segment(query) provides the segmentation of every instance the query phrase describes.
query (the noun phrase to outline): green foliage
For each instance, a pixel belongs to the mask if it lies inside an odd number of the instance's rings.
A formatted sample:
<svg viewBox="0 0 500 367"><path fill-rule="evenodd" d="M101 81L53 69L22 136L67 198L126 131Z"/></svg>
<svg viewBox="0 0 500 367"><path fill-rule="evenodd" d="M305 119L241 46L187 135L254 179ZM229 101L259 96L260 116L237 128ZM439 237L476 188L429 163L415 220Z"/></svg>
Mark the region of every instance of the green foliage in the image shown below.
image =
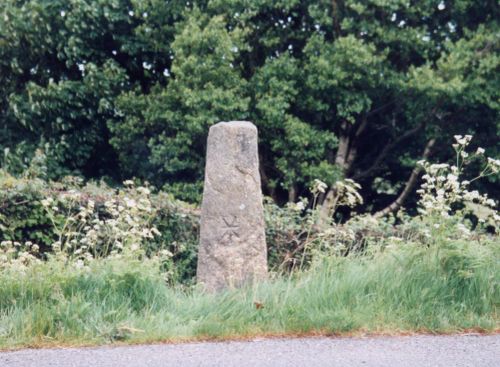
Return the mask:
<svg viewBox="0 0 500 367"><path fill-rule="evenodd" d="M112 152L107 151L107 132L105 123L108 117L113 114L113 99L124 84L124 77L116 64L109 62L102 66L102 69L91 63L83 64L83 79L79 82L63 80L57 83L50 79L46 88L33 83L28 83L25 94L13 96L9 102L15 116L25 129L39 136L47 157L50 157L49 165L51 177L59 177L78 169L93 171L92 166L101 166L113 156Z"/></svg>
<svg viewBox="0 0 500 367"><path fill-rule="evenodd" d="M199 224L199 209L174 199L171 195L163 192L153 193L146 187L136 187L131 180L125 181L122 189L111 189L103 183L80 185L82 181L68 176L60 183L48 183L38 178L46 173L44 156L39 152L22 179L17 179L1 171L0 213L0 267L29 267L30 263L40 258L54 257L78 267L88 266L98 258L159 258L162 264L162 271L169 282L191 283L195 275ZM368 215L356 215L343 223L331 222L328 226L320 225L319 198L328 185L316 179L311 188L313 199L312 204L306 199L280 207L269 198L265 204L266 236L268 248L269 268L276 273L288 273L307 268L319 259L370 253L403 245L435 247L462 241L497 241L500 216L495 209L497 202L486 195L469 189L471 182L497 174L500 166L500 161L485 156L482 147L474 153L467 152L472 136L455 136L456 165L436 164L420 161L426 172L419 190L418 215L410 218L403 210L394 217L378 219ZM350 179L336 181L335 210L344 207L356 207L364 202L359 193L360 186ZM468 165L482 160L483 164L476 177L464 181L463 174Z"/></svg>
<svg viewBox="0 0 500 367"><path fill-rule="evenodd" d="M273 193L278 185L288 189L298 185L307 187L315 178L320 177L331 184L339 175L334 166L325 159L327 152L335 148L337 139L333 133L324 131L303 121L290 113L290 108L297 100L300 90L299 85L304 82L300 77L298 62L288 55L275 59L268 59L265 65L260 68L251 81L254 95L257 101L255 114L259 132L260 139L269 144L263 144L260 153L265 170L272 169L282 173L280 180L273 178L264 184L270 188L270 193Z"/></svg>
<svg viewBox="0 0 500 367"><path fill-rule="evenodd" d="M20 242L31 241L38 244L44 249L48 249L55 239L51 222L47 216L45 210L40 202L44 197L43 189L46 188L46 184L40 180L22 179L18 180L11 176L0 170L0 241L8 240Z"/></svg>
<svg viewBox="0 0 500 367"><path fill-rule="evenodd" d="M209 126L221 120L244 119L248 101L242 94L245 83L235 70L234 55L241 43L241 32L235 31L228 32L223 17L208 18L195 8L184 22L177 24L179 30L171 46L173 61L170 71L172 79L165 89L156 88L146 99L136 94L127 94L120 97L118 105L119 113L125 121L117 120L108 122L114 135L111 141L118 151L125 146L134 147L130 155L122 153L121 158L130 167L125 171L135 175L134 168L142 165L143 152L149 152L151 171L146 177L158 184L166 183L166 188L182 198L191 199L199 197L199 182L202 178L203 163L206 135ZM197 189L193 194L193 188Z"/></svg>
<svg viewBox="0 0 500 367"><path fill-rule="evenodd" d="M164 275L169 282L191 282L195 274L198 225L198 215L195 209L163 193L157 194L151 197L147 188L129 186L119 190L111 189L104 184L88 184L82 187L80 181L70 177L65 178L61 183L48 183L37 178L15 178L0 170L0 267L24 267L29 266L24 260L46 259L53 256L76 266L85 266L99 258L111 256L129 256L136 258L160 256Z"/></svg>
<svg viewBox="0 0 500 367"><path fill-rule="evenodd" d="M321 120L328 124L330 119L334 116L341 121L345 120L353 124L364 113L368 113L376 100L385 94L384 89L388 90L391 86L391 79L390 70L384 70L385 55L377 55L376 47L372 44L357 39L352 35L345 37L338 38L335 43L325 41L324 37L316 36L311 37L304 50L307 58L306 71L308 77L306 81L309 90L308 97L308 107L319 115Z"/></svg>
<svg viewBox="0 0 500 367"><path fill-rule="evenodd" d="M491 1L456 0L443 2L423 1L408 6L408 1L322 1L219 0L213 1L108 0L3 0L0 7L0 143L2 167L18 174L25 169L37 148L46 150L48 175L53 178L78 173L87 178L107 177L118 181L134 175L185 200L198 201L200 197L206 136L209 125L222 120L250 119L259 127L261 162L264 191L280 204L298 199L316 177L331 185L340 178L352 178L361 183L366 210L376 210L395 198L429 139L437 138L435 153L442 160L450 159L453 153L443 145L454 134L472 134L491 156L497 156L499 82L498 33L499 4ZM483 185L493 197L498 193L494 185L498 178L492 176ZM385 195L378 194L374 181L386 183Z"/></svg>
<svg viewBox="0 0 500 367"><path fill-rule="evenodd" d="M497 227L499 218L494 208L495 202L483 194L468 190L469 183L460 177L465 165L479 159L486 161L478 179L497 173L500 161L485 157L481 149L470 155L465 150L473 137L456 135L457 166L421 162L427 172L420 190L419 215L413 218L400 211L397 218L377 218L360 214L341 224L333 223L327 227L318 226L318 198L327 185L317 179L312 187L313 201L309 206L306 199L280 207L270 200L265 205L267 239L271 280L241 289L231 289L215 295L198 290L192 283L195 270L199 211L194 207L177 201L165 193L151 193L147 187L136 187L132 181L126 181L120 190L93 184L82 186L80 180L69 177L60 183L48 183L37 178L45 172L43 155L39 154L21 179L2 173L1 177L0 242L0 347L32 345L48 339L55 343L105 343L117 341L148 342L169 339L224 337L303 332L325 333L399 331L459 332L464 330L493 331L498 330L498 305L500 301L499 272L497 261L499 254ZM337 203L353 206L362 201L353 180L337 181ZM27 236L46 233L50 246L41 247ZM478 222L473 224L469 212L474 208Z"/></svg>

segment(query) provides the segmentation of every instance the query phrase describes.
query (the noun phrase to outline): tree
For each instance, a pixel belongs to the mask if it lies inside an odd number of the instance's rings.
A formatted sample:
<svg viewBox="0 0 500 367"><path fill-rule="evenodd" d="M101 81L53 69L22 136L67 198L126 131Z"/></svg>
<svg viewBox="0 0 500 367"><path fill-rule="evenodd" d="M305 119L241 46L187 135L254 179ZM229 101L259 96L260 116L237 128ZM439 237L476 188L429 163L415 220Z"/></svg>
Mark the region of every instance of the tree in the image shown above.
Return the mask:
<svg viewBox="0 0 500 367"><path fill-rule="evenodd" d="M130 146L140 139L141 151L148 151L150 162L153 168L152 174L144 174L158 184L165 184L179 196L186 199L198 196L203 173L206 135L209 126L219 121L248 118L248 98L244 94L246 83L237 70L238 65L234 65L234 54L241 45L241 36L239 30L227 31L223 16L208 17L195 7L186 20L178 24L179 30L172 44L173 61L169 75L170 81L165 88L157 87L144 99L136 93L122 95L119 99L120 114L124 119L108 122L114 134L112 142L117 150L123 152L122 147ZM122 163L129 165L130 160L141 156L132 157L128 154L122 154ZM144 107L131 109L126 106L137 106L135 100L138 96ZM140 161L134 165L141 165Z"/></svg>
<svg viewBox="0 0 500 367"><path fill-rule="evenodd" d="M207 1L73 0L69 1L7 0L0 5L0 96L1 148L8 148L11 157L29 158L37 146L47 145L52 161L52 178L69 172L80 172L88 177L136 177L148 180L187 200L198 201L201 192L206 136L210 125L221 120L250 119L257 124L260 134L260 157L264 191L280 204L308 194L308 187L316 177L328 183L328 191L321 200L323 222L331 219L336 180L348 178L361 182L366 211L386 213L414 200L413 186L419 181L415 163L424 154L447 161L454 153L447 148L454 134L471 134L490 156L498 155L499 107L499 5L493 0L416 1L298 0L215 0ZM496 194L493 176L483 189Z"/></svg>

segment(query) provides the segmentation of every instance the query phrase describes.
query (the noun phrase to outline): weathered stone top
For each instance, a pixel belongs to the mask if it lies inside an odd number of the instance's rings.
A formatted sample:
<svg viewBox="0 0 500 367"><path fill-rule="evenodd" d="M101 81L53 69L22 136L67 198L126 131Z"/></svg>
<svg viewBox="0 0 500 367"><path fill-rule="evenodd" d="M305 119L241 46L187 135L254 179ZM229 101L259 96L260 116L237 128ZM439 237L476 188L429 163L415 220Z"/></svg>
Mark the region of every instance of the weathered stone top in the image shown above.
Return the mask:
<svg viewBox="0 0 500 367"><path fill-rule="evenodd" d="M253 129L257 129L253 123L249 121L223 121L219 122L212 126L226 125L224 126L235 127L249 127Z"/></svg>
<svg viewBox="0 0 500 367"><path fill-rule="evenodd" d="M257 129L255 125L251 122L247 121L231 121L227 122L220 122L212 126L211 128L220 127L225 126L223 127L240 128L250 128L255 130Z"/></svg>

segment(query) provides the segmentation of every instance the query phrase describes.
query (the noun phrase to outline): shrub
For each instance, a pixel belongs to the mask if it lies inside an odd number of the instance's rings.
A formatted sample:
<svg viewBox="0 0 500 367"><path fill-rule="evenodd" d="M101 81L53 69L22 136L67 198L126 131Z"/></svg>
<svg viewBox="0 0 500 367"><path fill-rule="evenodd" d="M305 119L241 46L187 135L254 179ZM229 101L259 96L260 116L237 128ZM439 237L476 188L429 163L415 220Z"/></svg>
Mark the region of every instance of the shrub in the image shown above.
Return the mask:
<svg viewBox="0 0 500 367"><path fill-rule="evenodd" d="M46 182L36 178L15 178L0 170L0 255L0 267L30 265L28 260L43 259L53 256L78 267L85 266L94 259L109 256L130 256L138 258L145 257L162 256L162 269L170 281L186 281L194 277L197 237L197 214L195 209L163 193L152 195L148 187L136 187L131 181L127 181L125 187L118 189L109 188L103 183L82 185L78 178L68 177L60 183Z"/></svg>
<svg viewBox="0 0 500 367"><path fill-rule="evenodd" d="M52 256L78 267L88 266L89 262L101 257L159 258L164 276L172 283L191 283L195 275L199 225L199 210L195 207L177 200L165 192L151 192L148 186L137 186L131 181L126 181L123 187L111 188L103 183L88 183L84 185L76 177L68 177L57 183L38 180L36 165L32 165L31 170L18 179L0 170L0 266L25 267L38 260ZM370 253L397 246L444 246L453 242L476 240L482 242L497 238L499 219L494 200L469 189L472 181L497 173L500 161L485 157L482 150L470 155L465 150L471 138L456 136L457 165L421 163L426 171L420 192L419 215L410 218L402 209L394 216L379 219L369 215L355 215L344 223L319 224L319 210L315 207L318 197L326 186L317 179L311 189L313 195L311 203L306 199L280 207L266 200L265 207L266 232L270 269L277 273L293 271L307 267L316 260L325 257L343 257L353 254ZM363 201L358 193L359 185L350 180L337 182L336 208L345 205L353 207ZM483 169L477 177L467 181L461 179L464 169L472 161L483 161Z"/></svg>

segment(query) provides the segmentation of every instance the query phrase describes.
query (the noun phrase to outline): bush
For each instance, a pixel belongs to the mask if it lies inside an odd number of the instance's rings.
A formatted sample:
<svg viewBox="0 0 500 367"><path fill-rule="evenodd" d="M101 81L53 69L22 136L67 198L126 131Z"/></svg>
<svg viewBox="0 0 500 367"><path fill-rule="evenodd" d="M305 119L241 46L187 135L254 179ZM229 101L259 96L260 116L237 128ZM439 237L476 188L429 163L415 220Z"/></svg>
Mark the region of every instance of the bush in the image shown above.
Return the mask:
<svg viewBox="0 0 500 367"><path fill-rule="evenodd" d="M45 182L37 179L16 179L0 169L0 240L9 240L19 242L26 242L30 241L38 244L43 252L48 251L51 245L55 240L55 235L53 232L53 224L48 217L46 212L41 202L48 190Z"/></svg>
<svg viewBox="0 0 500 367"><path fill-rule="evenodd" d="M49 182L36 178L43 170L43 164L34 163L21 178L15 178L0 170L0 266L29 266L32 262L52 256L79 267L88 266L90 262L103 257L128 257L139 259L159 257L164 276L171 283L191 283L195 275L199 225L199 211L196 207L177 200L165 192L153 193L147 186L136 186L133 181L125 181L123 187L111 188L102 182L82 184L81 180L69 176L60 182ZM306 268L317 259L325 257L343 257L353 254L368 254L381 249L402 246L443 246L455 242L476 240L480 242L498 240L498 225L500 217L495 209L497 202L469 188L471 181L461 180L461 175L466 165L472 161L485 161L484 167L474 180L497 173L500 161L485 157L480 148L474 155L464 152L472 137L456 136L457 165L421 163L426 171L420 192L419 215L410 218L402 209L395 217L379 218L368 215L354 215L344 223L322 223L316 204L319 194L325 190L325 184L317 180L311 190L314 198L310 204L307 199L281 207L268 200L265 204L266 233L270 268L274 273L288 272ZM341 205L353 207L363 202L357 191L360 187L353 180L337 181L336 208Z"/></svg>
<svg viewBox="0 0 500 367"><path fill-rule="evenodd" d="M111 189L103 183L97 184L90 183L84 186L75 177L67 177L60 183L48 182L34 178L15 178L0 170L0 252L3 256L0 266L20 266L29 259L46 259L51 256L57 256L78 266L84 266L94 259L109 256L124 256L147 257L162 256L162 268L169 281L188 281L195 276L198 217L196 210L190 206L174 199L165 193L151 194L147 187L136 187L129 181L125 187L118 189Z"/></svg>

